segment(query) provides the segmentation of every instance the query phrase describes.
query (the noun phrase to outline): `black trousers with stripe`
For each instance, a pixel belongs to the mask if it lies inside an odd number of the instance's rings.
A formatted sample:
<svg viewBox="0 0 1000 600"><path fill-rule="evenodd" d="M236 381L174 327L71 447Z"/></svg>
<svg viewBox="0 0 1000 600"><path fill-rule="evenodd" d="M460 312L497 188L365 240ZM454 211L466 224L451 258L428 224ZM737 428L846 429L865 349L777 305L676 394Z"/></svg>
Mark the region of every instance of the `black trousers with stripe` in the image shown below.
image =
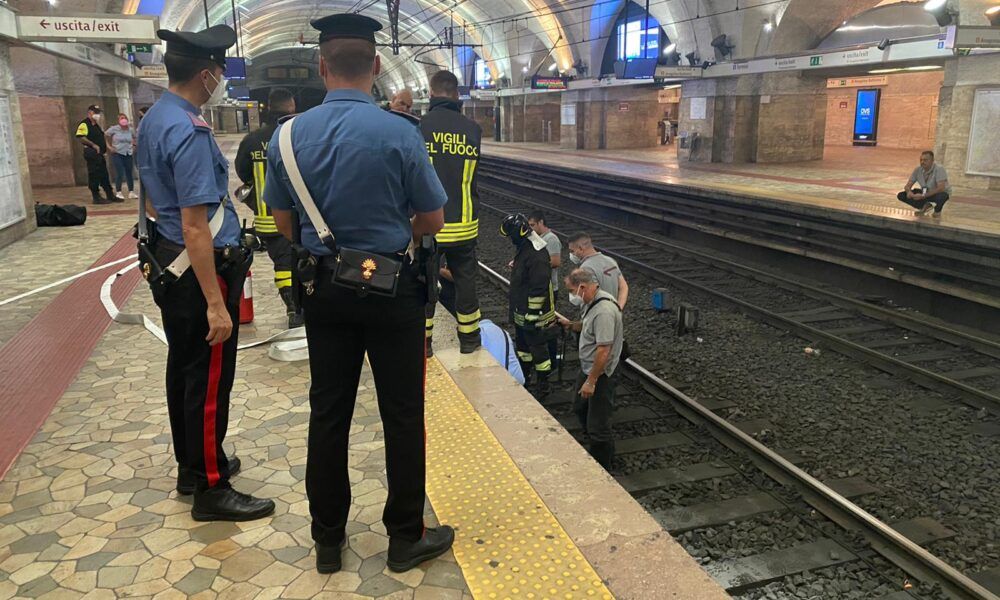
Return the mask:
<svg viewBox="0 0 1000 600"><path fill-rule="evenodd" d="M440 247L438 253L453 276L454 284L454 315L458 323L459 338L478 342L480 337L479 326L481 315L477 292L478 263L476 253L476 241L473 240L462 244ZM427 337L432 335L435 305L429 305L425 311Z"/></svg>
<svg viewBox="0 0 1000 600"><path fill-rule="evenodd" d="M354 290L330 283L331 273L321 266L312 295L303 294L302 300L310 361L311 382L306 489L312 516L312 538L320 544L334 546L343 541L351 503L351 487L348 470L348 444L358 387L366 352L372 370L384 432L388 493L382 520L390 537L414 542L422 538L425 491L425 463L424 396L425 361L423 317L427 294L413 267L404 267L395 298L373 295L360 298Z"/></svg>
<svg viewBox="0 0 1000 600"><path fill-rule="evenodd" d="M291 241L280 234L269 233L263 234L257 233L265 245L267 253L273 262L275 274L274 279L276 288L280 290L292 286L292 271L294 263L294 256Z"/></svg>
<svg viewBox="0 0 1000 600"><path fill-rule="evenodd" d="M175 457L180 468L195 474L199 490L229 483L228 460L222 447L227 430L231 391L234 379L238 339L239 300L246 274L236 267L223 268L221 258L217 256L220 269L218 277L234 327L232 336L222 344L210 347L206 339L208 333L207 304L192 268L171 285L158 301L168 345L166 372L166 393ZM164 267L172 261L177 252L157 251L157 259Z"/></svg>

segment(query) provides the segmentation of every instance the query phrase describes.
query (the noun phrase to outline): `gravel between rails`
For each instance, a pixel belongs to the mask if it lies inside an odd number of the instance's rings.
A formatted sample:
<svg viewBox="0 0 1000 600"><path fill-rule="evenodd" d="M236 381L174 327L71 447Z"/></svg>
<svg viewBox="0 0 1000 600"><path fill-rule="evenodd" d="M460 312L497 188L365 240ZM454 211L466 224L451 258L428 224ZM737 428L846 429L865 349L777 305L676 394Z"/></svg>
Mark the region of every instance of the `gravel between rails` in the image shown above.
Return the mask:
<svg viewBox="0 0 1000 600"><path fill-rule="evenodd" d="M1000 564L1000 420L932 391L899 380L852 359L830 352L809 356L804 353L807 341L744 317L731 307L640 275L626 272L632 292L626 316L626 330L635 360L696 398L728 399L737 405L722 415L735 422L766 417L773 425L761 441L772 447L796 449L810 458L804 470L822 480L861 475L881 491L857 499L856 503L888 523L921 516L934 518L957 533L953 539L933 543L928 548L948 563L971 574ZM650 300L653 287L666 288L674 299L690 302L700 309L701 329L695 334L677 338L673 314L652 311ZM513 252L509 241L496 235L500 217L485 209L481 215L480 260L503 274ZM845 578L858 582L850 569L835 568L821 578L820 588ZM507 322L505 306L491 301L483 313L502 325ZM743 596L749 598L771 598L765 593L778 592L767 585ZM599 246L601 233L592 231Z"/></svg>

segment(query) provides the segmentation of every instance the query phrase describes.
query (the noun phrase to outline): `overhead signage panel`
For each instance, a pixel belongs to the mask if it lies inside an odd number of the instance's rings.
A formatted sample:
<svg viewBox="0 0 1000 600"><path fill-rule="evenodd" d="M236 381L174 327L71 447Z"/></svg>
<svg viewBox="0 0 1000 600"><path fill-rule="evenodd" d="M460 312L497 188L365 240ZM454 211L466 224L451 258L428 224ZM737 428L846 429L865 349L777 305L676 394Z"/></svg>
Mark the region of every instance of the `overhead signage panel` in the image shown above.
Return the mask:
<svg viewBox="0 0 1000 600"><path fill-rule="evenodd" d="M818 69L840 68L853 66L867 67L901 61L924 59L943 59L954 55L946 46L945 36L931 38L891 44L881 51L876 44L868 47L793 56L761 58L715 64L705 69L703 77L727 77L736 75L791 71L806 71Z"/></svg>
<svg viewBox="0 0 1000 600"><path fill-rule="evenodd" d="M553 77L537 75L531 78L531 89L563 90L567 89L567 80L562 77Z"/></svg>
<svg viewBox="0 0 1000 600"><path fill-rule="evenodd" d="M158 19L152 16L92 14L64 15L20 15L16 17L18 29L18 39L28 41L96 42L150 44L159 44L161 40L155 35L158 28Z"/></svg>
<svg viewBox="0 0 1000 600"><path fill-rule="evenodd" d="M950 26L947 31L945 47L949 49L1000 48L1000 28L983 26Z"/></svg>
<svg viewBox="0 0 1000 600"><path fill-rule="evenodd" d="M657 79L672 79L701 78L703 70L701 66L658 66L655 71L654 77Z"/></svg>
<svg viewBox="0 0 1000 600"><path fill-rule="evenodd" d="M837 78L829 78L827 81L827 88L844 88L865 87L884 86L888 84L888 75L871 75L873 76L861 77Z"/></svg>

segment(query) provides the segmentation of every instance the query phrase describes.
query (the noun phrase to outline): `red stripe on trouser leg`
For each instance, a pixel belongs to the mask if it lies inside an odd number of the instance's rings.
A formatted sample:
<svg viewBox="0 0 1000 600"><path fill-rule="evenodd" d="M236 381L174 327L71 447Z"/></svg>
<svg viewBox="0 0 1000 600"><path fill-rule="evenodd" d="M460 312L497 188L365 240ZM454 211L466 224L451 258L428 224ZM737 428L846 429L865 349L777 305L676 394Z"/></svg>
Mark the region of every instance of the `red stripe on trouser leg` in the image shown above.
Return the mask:
<svg viewBox="0 0 1000 600"><path fill-rule="evenodd" d="M206 474L209 488L215 486L221 478L218 469L218 460L216 452L216 422L219 381L221 377L224 343L220 343L211 347L211 353L205 402L203 428L203 440ZM221 276L217 277L223 299L227 298L228 290L225 280Z"/></svg>
<svg viewBox="0 0 1000 600"><path fill-rule="evenodd" d="M426 453L427 441L426 418L425 414L426 410L426 384L427 362L427 358L426 351L427 341L425 336L425 351L423 355L423 379L422 383L424 392L424 418L423 420L424 424L423 428L424 438L425 472L426 473ZM422 524L421 540L424 536L426 531L426 526L421 516ZM425 481L426 479L426 474L425 475Z"/></svg>

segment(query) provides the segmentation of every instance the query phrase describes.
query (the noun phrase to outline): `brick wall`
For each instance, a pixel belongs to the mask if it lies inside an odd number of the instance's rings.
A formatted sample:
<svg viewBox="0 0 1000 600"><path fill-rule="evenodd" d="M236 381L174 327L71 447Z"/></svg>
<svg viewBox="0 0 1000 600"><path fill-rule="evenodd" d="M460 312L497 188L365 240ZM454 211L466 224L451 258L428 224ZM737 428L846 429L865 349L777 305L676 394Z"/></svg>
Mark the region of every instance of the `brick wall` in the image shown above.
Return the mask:
<svg viewBox="0 0 1000 600"><path fill-rule="evenodd" d="M890 74L887 76L888 84L881 87L882 91L878 128L878 143L880 147L904 149L926 149L934 147L936 135L935 131L938 117L938 98L943 78L943 71ZM852 140L857 88L830 89L827 95L826 145L852 145Z"/></svg>
<svg viewBox="0 0 1000 600"><path fill-rule="evenodd" d="M801 95L771 95L766 103L764 96L760 98L756 161L761 163L772 162L794 162L808 160L821 160L823 155L825 129L826 97L820 94L805 94Z"/></svg>
<svg viewBox="0 0 1000 600"><path fill-rule="evenodd" d="M67 130L69 125L63 97L44 97L20 95L21 114L25 128L32 133L25 138L30 168L32 186L75 186L73 172L65 166L72 163L73 155L69 142L72 133Z"/></svg>

